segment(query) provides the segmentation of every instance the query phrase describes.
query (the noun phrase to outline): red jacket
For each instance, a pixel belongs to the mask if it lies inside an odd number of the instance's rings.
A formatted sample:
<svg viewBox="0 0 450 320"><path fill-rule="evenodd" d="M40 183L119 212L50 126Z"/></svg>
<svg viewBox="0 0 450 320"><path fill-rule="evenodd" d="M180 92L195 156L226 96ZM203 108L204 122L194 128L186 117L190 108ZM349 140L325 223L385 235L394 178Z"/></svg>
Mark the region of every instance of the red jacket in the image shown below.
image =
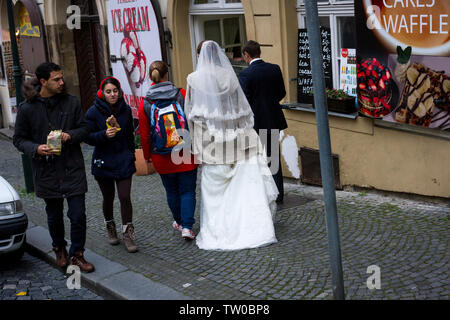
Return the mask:
<svg viewBox="0 0 450 320"><path fill-rule="evenodd" d="M190 171L196 169L199 165L194 163L195 158L191 154L191 159L190 164L185 164L183 163L178 165L173 163L171 158L171 154L164 155L151 153L150 125L150 122L147 115L144 110L144 99L142 99L140 103L138 112L139 122L139 130L144 157L147 161L151 158L156 171L160 174L167 174ZM180 89L180 91L185 99L186 93L185 89Z"/></svg>

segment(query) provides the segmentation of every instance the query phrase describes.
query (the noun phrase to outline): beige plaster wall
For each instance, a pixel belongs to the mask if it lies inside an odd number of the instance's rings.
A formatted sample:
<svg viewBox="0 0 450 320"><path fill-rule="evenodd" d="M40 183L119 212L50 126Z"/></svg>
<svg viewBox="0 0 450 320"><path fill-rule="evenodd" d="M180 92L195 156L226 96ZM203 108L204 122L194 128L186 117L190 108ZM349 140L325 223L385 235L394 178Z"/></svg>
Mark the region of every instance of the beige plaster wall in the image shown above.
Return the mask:
<svg viewBox="0 0 450 320"><path fill-rule="evenodd" d="M359 117L355 120L343 118L330 117L330 130L332 149L332 153L339 155L341 181L342 185L352 185L390 191L411 193L431 196L450 197L450 148L447 140L373 126L373 120L367 118ZM295 137L299 147L306 147L318 149L317 128L314 113L298 111L286 111L289 128L285 132ZM284 171L285 175L289 175L289 171Z"/></svg>
<svg viewBox="0 0 450 320"><path fill-rule="evenodd" d="M174 84L179 87L186 88L186 80L188 75L193 72L192 51L189 21L189 5L190 1L182 0L167 0L167 25L172 35L173 48L169 50L172 74L171 75Z"/></svg>
<svg viewBox="0 0 450 320"><path fill-rule="evenodd" d="M69 93L74 95L80 98L80 93L78 73L73 34L73 31L68 29L66 23L66 19L67 15L66 10L71 4L71 0L44 0L44 9L46 25L47 43L49 55L49 60L60 65L63 70L66 84ZM99 13L101 14L103 8L99 8Z"/></svg>
<svg viewBox="0 0 450 320"><path fill-rule="evenodd" d="M333 154L339 155L341 184L346 187L352 185L390 191L411 193L431 196L450 197L450 153L449 142L445 140L394 130L375 127L371 119L360 117L353 119L330 117L330 129ZM283 72L287 94L285 102L297 102L296 82L289 79L297 77L297 45L298 25L296 9L296 0L242 0L246 23L247 38L258 41L262 46L262 59L280 65ZM192 50L189 27L189 0L167 0L167 18L168 26L172 33L174 48L170 50L174 82L179 86L185 86L187 76L193 69L191 54ZM289 127L284 133L295 137L298 147L318 148L317 130L315 114L301 111L284 111ZM284 175L289 177L290 173L283 158L282 162Z"/></svg>
<svg viewBox="0 0 450 320"><path fill-rule="evenodd" d="M279 65L283 73L287 94L284 102L296 102L297 96L296 82L289 79L296 78L297 66L297 46L298 22L296 10L297 0L242 0L245 16L247 31L247 39L259 42L262 47L262 57L265 61L277 64Z"/></svg>

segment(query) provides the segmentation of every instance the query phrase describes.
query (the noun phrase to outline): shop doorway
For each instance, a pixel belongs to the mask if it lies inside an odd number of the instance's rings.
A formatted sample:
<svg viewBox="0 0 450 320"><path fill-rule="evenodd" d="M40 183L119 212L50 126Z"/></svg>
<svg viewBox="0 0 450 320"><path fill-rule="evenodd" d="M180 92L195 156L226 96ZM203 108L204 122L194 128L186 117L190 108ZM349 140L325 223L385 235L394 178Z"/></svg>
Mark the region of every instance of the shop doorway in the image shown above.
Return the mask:
<svg viewBox="0 0 450 320"><path fill-rule="evenodd" d="M75 29L73 33L74 35L75 50L79 80L81 104L84 111L85 112L93 105L99 85L106 75L100 21L97 7L94 0L72 0L72 4L80 7L81 11L81 29Z"/></svg>

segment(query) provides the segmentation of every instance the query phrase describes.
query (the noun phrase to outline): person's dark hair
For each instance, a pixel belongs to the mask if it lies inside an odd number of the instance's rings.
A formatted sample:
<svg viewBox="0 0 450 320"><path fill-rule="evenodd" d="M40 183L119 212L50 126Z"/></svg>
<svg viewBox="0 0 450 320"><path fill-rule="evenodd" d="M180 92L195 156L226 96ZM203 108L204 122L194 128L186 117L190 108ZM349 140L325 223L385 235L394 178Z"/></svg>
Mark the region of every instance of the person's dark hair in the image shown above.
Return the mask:
<svg viewBox="0 0 450 320"><path fill-rule="evenodd" d="M168 72L168 67L166 63L162 61L154 61L150 66L150 76L151 80L155 83L160 83L162 79Z"/></svg>
<svg viewBox="0 0 450 320"><path fill-rule="evenodd" d="M103 81L101 89L103 92L105 87L108 84L112 84L118 88L116 89L121 89L121 87L120 83L117 79L113 78L108 78L104 81Z"/></svg>
<svg viewBox="0 0 450 320"><path fill-rule="evenodd" d="M202 47L205 42L209 40L204 40L200 42L197 47L197 53L199 56Z"/></svg>
<svg viewBox="0 0 450 320"><path fill-rule="evenodd" d="M244 53L247 52L251 58L260 58L261 54L260 44L258 42L251 40L244 45L242 52Z"/></svg>
<svg viewBox="0 0 450 320"><path fill-rule="evenodd" d="M35 73L36 76L39 81L42 79L47 80L50 78L51 72L58 71L62 70L60 69L62 68L58 65L52 62L45 62L41 64L36 68Z"/></svg>

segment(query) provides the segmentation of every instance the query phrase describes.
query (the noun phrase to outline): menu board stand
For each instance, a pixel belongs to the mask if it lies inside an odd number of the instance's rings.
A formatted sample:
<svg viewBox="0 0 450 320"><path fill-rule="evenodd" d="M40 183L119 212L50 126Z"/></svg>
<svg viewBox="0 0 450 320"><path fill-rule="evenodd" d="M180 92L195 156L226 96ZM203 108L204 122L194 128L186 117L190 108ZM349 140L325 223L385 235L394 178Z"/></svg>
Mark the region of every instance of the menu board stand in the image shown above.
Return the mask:
<svg viewBox="0 0 450 320"><path fill-rule="evenodd" d="M312 74L310 62L310 53L309 42L307 33L307 29L299 29L298 34L298 102L313 104L313 95L311 95L313 87ZM323 63L325 79L326 88L332 88L332 61L331 38L331 28L320 27L320 31L322 40L322 45Z"/></svg>

